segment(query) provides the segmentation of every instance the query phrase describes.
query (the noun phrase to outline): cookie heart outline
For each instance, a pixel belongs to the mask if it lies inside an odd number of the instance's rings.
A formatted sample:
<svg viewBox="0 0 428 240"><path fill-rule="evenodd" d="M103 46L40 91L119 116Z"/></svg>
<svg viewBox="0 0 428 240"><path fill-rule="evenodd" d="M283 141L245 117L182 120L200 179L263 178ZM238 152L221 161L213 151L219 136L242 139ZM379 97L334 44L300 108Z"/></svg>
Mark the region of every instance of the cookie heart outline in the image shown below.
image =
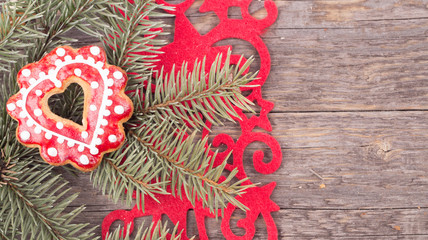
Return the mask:
<svg viewBox="0 0 428 240"><path fill-rule="evenodd" d="M104 154L115 150L123 143L124 135L122 124L131 117L133 109L132 102L124 92L127 80L126 73L118 67L106 64L105 52L96 46L90 46L75 50L64 45L54 50L38 62L25 66L18 74L18 83L21 88L20 92L10 98L7 105L7 109L10 115L20 123L17 132L18 140L25 145L31 147L39 147L42 158L52 165L62 165L70 163L82 171L89 171L95 169ZM51 113L47 103L48 98L62 90L72 82L76 82L81 85L85 85L85 106L84 113L89 113L92 117L84 116L82 120L87 120L88 124L78 131L72 125L79 125L69 120L65 119ZM88 98L87 90L90 85L91 90ZM91 139L86 142L82 139ZM68 135L63 133L64 129ZM99 75L95 76L94 71ZM50 124L45 125L50 120ZM43 106L40 102L44 102Z"/></svg>

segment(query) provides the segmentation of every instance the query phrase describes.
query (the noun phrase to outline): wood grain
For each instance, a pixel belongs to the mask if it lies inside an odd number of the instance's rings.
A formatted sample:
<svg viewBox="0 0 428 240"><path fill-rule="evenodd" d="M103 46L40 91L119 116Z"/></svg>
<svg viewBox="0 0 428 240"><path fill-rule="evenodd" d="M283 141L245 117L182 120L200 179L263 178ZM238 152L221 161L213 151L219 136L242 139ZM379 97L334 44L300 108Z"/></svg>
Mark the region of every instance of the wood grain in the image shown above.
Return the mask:
<svg viewBox="0 0 428 240"><path fill-rule="evenodd" d="M267 183L275 180L278 184L271 198L280 206L281 210L273 214L282 239L428 239L428 8L428 0L282 0L278 0L279 16L277 21L263 36L272 56L272 72L263 89L263 96L276 104L269 117L273 126L272 136L279 140L284 158L282 167L272 175L261 175L256 173L251 164L252 151L263 148L268 162L270 153L265 145L256 143L249 146L245 153L246 171L255 182ZM90 184L88 173L76 176L66 175L75 192L82 192L73 206L85 204L87 208L76 220L88 223L92 226L100 225L104 217L114 209L126 209L124 205L113 203ZM213 13L198 13L197 8L203 2L198 0L188 12L190 20L201 33L207 33L219 21ZM242 41L230 40L218 44L234 44L234 52L248 56L257 54L252 46ZM218 222L208 220L209 239L223 239ZM225 126L215 128L215 132L225 132L235 138L239 136L239 128L230 123ZM94 39L72 31L80 40L73 47L99 43ZM263 17L262 1L254 1L251 10L257 18ZM261 218L256 224L258 230L255 239L267 239ZM240 13L232 12L230 17L235 17ZM235 229L236 234L242 234L242 230ZM258 69L257 60L252 69ZM166 19L170 24L174 19ZM191 233L197 234L192 227Z"/></svg>

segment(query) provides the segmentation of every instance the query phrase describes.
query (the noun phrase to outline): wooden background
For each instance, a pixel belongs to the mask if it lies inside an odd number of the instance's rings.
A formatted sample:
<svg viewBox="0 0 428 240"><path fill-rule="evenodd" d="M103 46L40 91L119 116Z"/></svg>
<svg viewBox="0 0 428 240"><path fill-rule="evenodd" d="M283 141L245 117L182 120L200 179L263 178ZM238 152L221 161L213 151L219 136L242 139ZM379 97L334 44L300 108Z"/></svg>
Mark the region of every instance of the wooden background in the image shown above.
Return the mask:
<svg viewBox="0 0 428 240"><path fill-rule="evenodd" d="M279 8L279 19L263 36L272 56L272 72L263 89L263 98L275 102L275 107L269 116L273 126L272 134L280 143L284 157L282 166L275 174L264 176L255 173L251 166L247 168L254 181L265 183L275 180L278 185L271 198L280 206L281 210L273 214L278 226L280 239L428 239L428 18L428 0L283 0L275 2ZM86 210L77 220L81 222L90 222L91 226L99 225L107 214L116 209L127 209L124 205L114 204L91 185L88 174L82 174L78 178L67 176L75 192L82 192L75 204L86 204ZM207 32L218 21L214 13L203 14L196 12L202 1L196 1L188 16L200 32ZM219 222L208 220L210 239L222 239ZM235 53L255 54L254 48L239 41L235 41ZM239 137L239 128L231 124L218 130ZM258 220L256 239L267 239L262 220ZM255 0L252 9L258 17L263 16L262 1ZM74 47L98 43L90 38L79 36L80 40ZM249 166L251 149L246 151Z"/></svg>

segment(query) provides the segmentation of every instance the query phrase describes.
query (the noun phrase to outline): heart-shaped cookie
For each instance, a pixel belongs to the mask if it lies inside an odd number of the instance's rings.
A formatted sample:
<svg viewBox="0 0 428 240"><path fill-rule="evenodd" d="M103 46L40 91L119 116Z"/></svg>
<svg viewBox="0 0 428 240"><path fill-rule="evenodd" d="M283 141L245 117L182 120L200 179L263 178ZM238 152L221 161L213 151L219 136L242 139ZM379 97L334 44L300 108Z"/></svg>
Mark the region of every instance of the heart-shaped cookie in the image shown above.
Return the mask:
<svg viewBox="0 0 428 240"><path fill-rule="evenodd" d="M7 106L8 113L19 122L17 137L20 142L29 147L39 147L42 158L51 165L62 165L70 163L82 171L91 171L97 167L105 153L115 151L123 142L125 137L122 124L132 116L133 106L131 101L124 92L127 81L126 73L118 67L107 64L105 52L97 46L88 46L76 50L66 45L55 49L38 62L30 64L21 69L18 74L18 83L20 87L20 91L9 99ZM85 96L82 120L83 126L52 113L48 104L48 100L52 95L64 92L71 83L77 83L83 88Z"/></svg>

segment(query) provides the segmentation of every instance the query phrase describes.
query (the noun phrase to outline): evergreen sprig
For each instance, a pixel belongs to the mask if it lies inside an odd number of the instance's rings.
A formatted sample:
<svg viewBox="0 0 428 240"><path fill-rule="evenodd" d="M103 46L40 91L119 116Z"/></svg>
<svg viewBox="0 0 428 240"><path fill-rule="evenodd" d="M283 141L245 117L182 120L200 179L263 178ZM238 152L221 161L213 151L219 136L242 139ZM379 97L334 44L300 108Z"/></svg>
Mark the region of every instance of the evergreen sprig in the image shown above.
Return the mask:
<svg viewBox="0 0 428 240"><path fill-rule="evenodd" d="M182 231L178 233L178 223L171 232L168 228L166 224L164 224L160 221L156 223L152 222L148 228L144 229L144 223L142 223L135 236L134 239L139 240L180 240ZM131 225L127 225L127 230L125 235L123 235L123 229L119 227L114 232L109 234L106 238L106 240L131 240L131 234L130 229Z"/></svg>

